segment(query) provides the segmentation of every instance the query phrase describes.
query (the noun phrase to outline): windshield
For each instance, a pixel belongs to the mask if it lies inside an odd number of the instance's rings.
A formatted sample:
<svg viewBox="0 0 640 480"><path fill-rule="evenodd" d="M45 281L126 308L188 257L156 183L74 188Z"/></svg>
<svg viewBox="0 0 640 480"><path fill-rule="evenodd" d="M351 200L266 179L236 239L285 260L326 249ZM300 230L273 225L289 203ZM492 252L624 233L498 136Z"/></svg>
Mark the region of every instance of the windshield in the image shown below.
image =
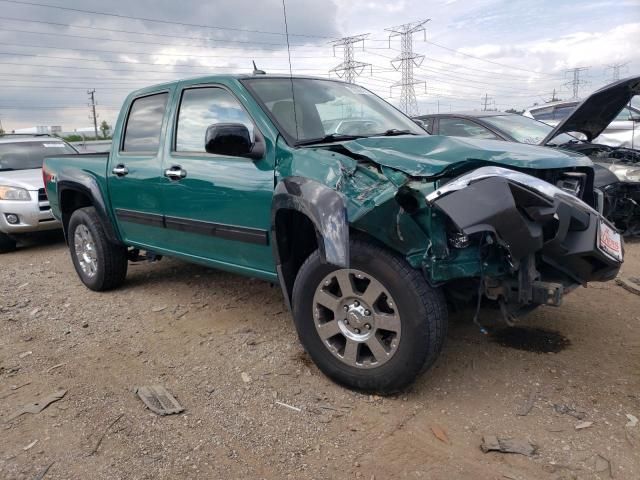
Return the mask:
<svg viewBox="0 0 640 480"><path fill-rule="evenodd" d="M538 144L552 131L552 127L542 122L526 117L519 115L498 115L481 118L485 123L496 128L504 132L520 143L533 144ZM560 134L549 143L555 145L559 145L574 141L579 141L574 137L567 134Z"/></svg>
<svg viewBox="0 0 640 480"><path fill-rule="evenodd" d="M23 141L8 143L0 143L0 171L35 169L42 168L43 159L48 156L77 153L71 146L55 138L50 138L45 140L27 141Z"/></svg>
<svg viewBox="0 0 640 480"><path fill-rule="evenodd" d="M250 78L242 82L266 108L289 143L295 144L318 140L339 140L343 137L354 137L404 133L426 136L426 132L398 110L369 91L359 86L330 80L292 78L265 78ZM295 109L292 93L292 82L295 101Z"/></svg>

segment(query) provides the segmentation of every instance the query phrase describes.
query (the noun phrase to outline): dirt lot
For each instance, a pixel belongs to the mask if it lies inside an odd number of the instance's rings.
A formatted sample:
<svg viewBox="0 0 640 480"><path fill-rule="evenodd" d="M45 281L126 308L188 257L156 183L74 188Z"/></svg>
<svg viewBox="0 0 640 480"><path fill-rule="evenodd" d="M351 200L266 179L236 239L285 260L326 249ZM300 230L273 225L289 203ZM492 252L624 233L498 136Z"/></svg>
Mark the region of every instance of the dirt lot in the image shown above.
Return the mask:
<svg viewBox="0 0 640 480"><path fill-rule="evenodd" d="M38 239L16 253L0 256L0 478L34 478L48 466L47 479L182 478L341 478L506 479L640 479L640 424L632 426L627 414L640 418L640 298L613 283L597 284L569 295L561 309L541 308L523 319L522 326L550 330L560 335L543 334L534 347L558 339L558 353L539 353L512 348L522 342L518 331L503 332L504 342L482 335L469 320L469 313L452 316L447 346L437 365L401 396L382 398L354 393L330 383L311 363L300 346L279 290L269 284L171 260L131 266L125 288L105 294L92 293L79 284L63 242ZM162 384L186 407L182 414L160 417L147 410L134 393L135 386ZM534 456L480 451L483 435L523 438L539 446ZM8 420L24 404L35 402L60 389L67 390L65 397L39 413ZM628 244L624 274L640 274L640 243ZM482 319L490 325L497 312L484 311Z"/></svg>

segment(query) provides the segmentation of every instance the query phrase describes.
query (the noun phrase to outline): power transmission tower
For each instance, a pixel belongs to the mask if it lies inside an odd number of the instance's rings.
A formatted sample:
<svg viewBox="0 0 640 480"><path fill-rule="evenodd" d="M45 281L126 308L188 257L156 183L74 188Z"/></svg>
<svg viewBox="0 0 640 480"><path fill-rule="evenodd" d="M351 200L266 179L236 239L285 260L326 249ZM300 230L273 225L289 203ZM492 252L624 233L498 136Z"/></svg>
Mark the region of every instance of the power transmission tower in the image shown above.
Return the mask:
<svg viewBox="0 0 640 480"><path fill-rule="evenodd" d="M91 89L93 90L88 90L87 93L89 95L91 111L92 113L89 118L94 120L93 121L95 134L95 138L98 139L98 133L97 120L98 116L96 112L95 91L95 89Z"/></svg>
<svg viewBox="0 0 640 480"><path fill-rule="evenodd" d="M414 85L418 84L424 84L426 89L426 82L422 80L418 81L414 79L413 69L420 66L424 60L424 55L415 54L413 50L413 35L420 32L424 32L424 38L426 41L426 30L424 26L430 19L409 23L385 29L389 33L389 47L393 37L399 36L401 40L401 53L390 62L395 69L401 71L402 78L400 82L396 82L391 88L401 86L400 108L406 115L413 116L419 114Z"/></svg>
<svg viewBox="0 0 640 480"><path fill-rule="evenodd" d="M573 78L566 83L565 82L565 86L570 86L572 90L572 99L578 99L581 86L585 86L589 83L583 77L586 75L582 75L591 67L578 67L568 70L564 73L569 74L569 76Z"/></svg>
<svg viewBox="0 0 640 480"><path fill-rule="evenodd" d="M624 62L626 63L619 63L608 65L607 68L612 70L612 81L614 82L620 80L620 75L621 71L626 70L626 66L627 66L629 62Z"/></svg>
<svg viewBox="0 0 640 480"><path fill-rule="evenodd" d="M367 66L371 68L371 64L360 62L355 60L354 49L354 45L361 43L362 45L362 50L364 50L364 40L369 35L368 33L359 35L344 37L331 42L329 42L333 45L334 57L336 52L336 47L343 47L343 62L337 66L331 69L329 73L333 72L349 83L354 83L356 77L360 75Z"/></svg>
<svg viewBox="0 0 640 480"><path fill-rule="evenodd" d="M485 94L485 96L483 100L483 111L496 110L495 105L495 100L487 94ZM489 105L493 105L493 108L489 108Z"/></svg>

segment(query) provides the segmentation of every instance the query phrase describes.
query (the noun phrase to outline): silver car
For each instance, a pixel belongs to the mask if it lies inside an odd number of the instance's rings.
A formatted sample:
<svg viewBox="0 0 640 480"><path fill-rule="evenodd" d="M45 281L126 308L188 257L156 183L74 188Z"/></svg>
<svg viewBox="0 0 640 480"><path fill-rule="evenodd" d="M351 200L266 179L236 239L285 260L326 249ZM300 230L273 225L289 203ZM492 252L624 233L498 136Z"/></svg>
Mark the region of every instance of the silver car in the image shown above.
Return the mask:
<svg viewBox="0 0 640 480"><path fill-rule="evenodd" d="M52 216L45 190L42 175L42 164L45 157L50 155L73 154L78 152L67 143L56 137L39 135L0 135L0 253L14 251L17 239L21 234L61 228L61 224Z"/></svg>
<svg viewBox="0 0 640 480"><path fill-rule="evenodd" d="M592 140L593 143L601 144L616 147L622 147L636 149L640 148L640 109L632 104L627 104L618 114L598 137ZM570 116L581 102L580 100L573 100L569 101L560 101L531 107L523 113L524 116L536 119L554 127Z"/></svg>

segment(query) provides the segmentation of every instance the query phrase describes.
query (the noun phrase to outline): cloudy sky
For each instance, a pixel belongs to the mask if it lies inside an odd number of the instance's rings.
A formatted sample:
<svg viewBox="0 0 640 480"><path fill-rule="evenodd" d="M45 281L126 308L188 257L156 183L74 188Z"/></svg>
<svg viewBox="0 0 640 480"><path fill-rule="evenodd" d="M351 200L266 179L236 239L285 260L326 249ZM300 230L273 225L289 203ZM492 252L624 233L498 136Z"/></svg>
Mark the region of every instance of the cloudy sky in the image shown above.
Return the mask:
<svg viewBox="0 0 640 480"><path fill-rule="evenodd" d="M640 73L640 0L563 1L477 0L286 0L294 73L324 76L343 59L341 49L334 51L330 40L344 36L369 33L367 39L355 52L356 60L369 64L356 81L396 104L401 90L392 87L400 78L390 61L401 52L398 38L388 39L388 27L428 19L426 35L419 33L414 36L414 52L425 56L422 65L414 69L420 113L481 108L485 94L497 109L521 108L550 99L555 88L557 97L569 98L567 68L586 67L581 95L610 82L613 72L609 64L626 64L621 71L621 77ZM113 123L125 94L137 88L169 80L215 73L251 72L251 59L268 72L287 73L288 65L281 0L227 0L203 1L113 0L109 2L94 0L0 0L0 119L5 130L40 125L60 125L67 131L90 126L86 90L95 88L100 119Z"/></svg>

